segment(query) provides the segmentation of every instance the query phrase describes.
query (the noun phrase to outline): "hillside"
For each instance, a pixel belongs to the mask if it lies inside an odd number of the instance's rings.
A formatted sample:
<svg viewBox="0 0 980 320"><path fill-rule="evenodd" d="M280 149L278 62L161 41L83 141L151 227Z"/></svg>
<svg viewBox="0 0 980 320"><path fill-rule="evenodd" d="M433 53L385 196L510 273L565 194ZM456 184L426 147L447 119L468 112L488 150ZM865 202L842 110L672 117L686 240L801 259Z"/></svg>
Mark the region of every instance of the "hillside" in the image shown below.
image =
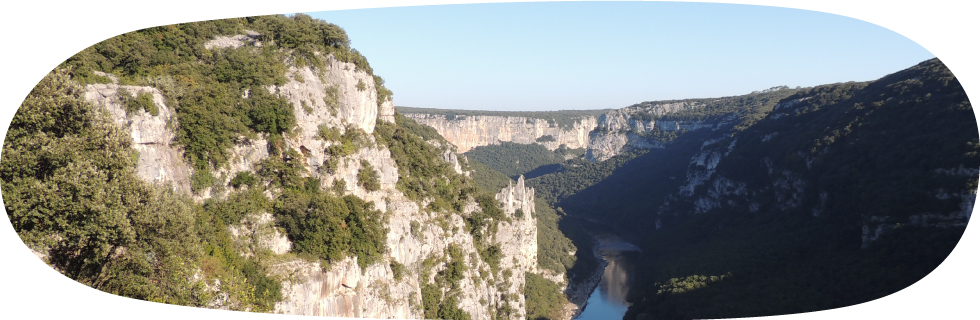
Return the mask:
<svg viewBox="0 0 980 320"><path fill-rule="evenodd" d="M949 253L963 232L973 208L980 160L977 156L978 134L970 103L956 79L942 63L934 59L868 83L842 83L803 89L784 99L763 119L725 138L683 143L678 139L676 157L639 156L593 187L567 198L560 206L582 210L575 213L609 222L643 240L644 267L652 272L644 273L632 296L633 305L625 318L705 318L759 316L802 312L841 307L876 299L905 288L932 271Z"/></svg>
<svg viewBox="0 0 980 320"><path fill-rule="evenodd" d="M541 146L503 142L477 147L467 153L471 161L484 161L488 167L511 175L544 172L527 181L540 198L563 210L565 221L579 219L610 228L643 248L641 267L646 270L632 287L628 319L722 318L786 314L849 306L889 295L923 278L944 260L965 230L976 196L979 140L970 102L954 76L936 58L875 81L839 83L809 88L778 88L736 97L650 102L604 112L591 133L586 156L565 158ZM603 148L601 141L619 141ZM493 127L494 121L475 124ZM459 122L444 120L443 127Z"/></svg>
<svg viewBox="0 0 980 320"><path fill-rule="evenodd" d="M627 319L727 318L787 314L843 307L883 297L922 279L945 259L962 236L974 207L980 172L980 137L971 104L958 81L940 60L932 59L874 81L838 83L806 88L776 87L739 96L643 102L619 109L576 111L500 112L394 107L394 95L339 26L298 14L206 21L136 30L90 46L60 64L36 86L14 115L0 155L0 186L9 220L26 247L48 266L84 286L120 296L161 303L225 310L340 317L455 319L571 319L585 308L590 292L610 292L599 284L607 261L597 253L599 232L639 245L637 275L622 273L618 283L629 283Z"/></svg>
<svg viewBox="0 0 980 320"><path fill-rule="evenodd" d="M199 307L290 314L379 318L524 319L528 308L524 290L529 274L539 288L537 295L560 296L558 285L544 286L537 263L537 223L534 191L520 182L492 190L479 189L463 170L454 148L431 129L406 119L394 111L392 94L338 26L298 14L209 21L157 27L124 34L99 43L68 59L39 84L17 111L5 141L0 169L5 208L16 231L38 257L70 278L98 290L143 300Z"/></svg>

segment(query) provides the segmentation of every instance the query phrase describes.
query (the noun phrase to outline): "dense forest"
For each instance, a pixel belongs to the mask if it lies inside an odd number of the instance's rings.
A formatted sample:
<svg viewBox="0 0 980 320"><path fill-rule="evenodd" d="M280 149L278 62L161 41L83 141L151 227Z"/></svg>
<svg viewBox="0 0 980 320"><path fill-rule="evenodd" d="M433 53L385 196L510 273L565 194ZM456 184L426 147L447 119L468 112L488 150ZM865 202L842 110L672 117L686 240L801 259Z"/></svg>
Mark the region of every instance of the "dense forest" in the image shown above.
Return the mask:
<svg viewBox="0 0 980 320"><path fill-rule="evenodd" d="M463 154L470 159L488 166L492 169L514 179L522 175L529 179L556 171L561 170L566 160L580 158L585 154L585 149L570 149L563 145L552 151L539 144L523 144L508 142L502 142L497 145L480 146Z"/></svg>

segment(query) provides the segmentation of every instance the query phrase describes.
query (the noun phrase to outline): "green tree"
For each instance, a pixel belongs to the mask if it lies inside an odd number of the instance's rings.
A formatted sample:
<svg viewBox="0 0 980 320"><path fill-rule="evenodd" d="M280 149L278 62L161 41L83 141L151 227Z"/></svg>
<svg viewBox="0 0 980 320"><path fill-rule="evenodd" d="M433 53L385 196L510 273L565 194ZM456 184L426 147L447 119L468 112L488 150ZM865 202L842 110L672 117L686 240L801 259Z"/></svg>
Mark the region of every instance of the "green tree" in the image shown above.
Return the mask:
<svg viewBox="0 0 980 320"><path fill-rule="evenodd" d="M47 255L47 262L70 278L98 289L139 299L187 305L203 305L205 295L201 282L191 280L202 250L195 228L194 203L164 186L149 186L137 177L130 137L116 125L103 117L101 112L82 98L82 88L70 81L67 70L57 70L45 77L26 99L12 121L0 161L0 183L4 196L4 204L14 228L29 247Z"/></svg>
<svg viewBox="0 0 980 320"><path fill-rule="evenodd" d="M369 191L375 191L380 190L380 186L379 175L372 165L365 160L361 160L361 164L362 168L358 172L358 184L362 186Z"/></svg>
<svg viewBox="0 0 980 320"><path fill-rule="evenodd" d="M136 235L130 218L149 198L149 191L134 174L129 136L107 120L82 98L82 89L70 81L67 71L54 71L43 79L24 101L11 123L5 143L0 171L6 209L12 223L25 242L36 249L49 252L49 262L70 277L88 284L97 284L104 280L104 267L118 250L134 243Z"/></svg>

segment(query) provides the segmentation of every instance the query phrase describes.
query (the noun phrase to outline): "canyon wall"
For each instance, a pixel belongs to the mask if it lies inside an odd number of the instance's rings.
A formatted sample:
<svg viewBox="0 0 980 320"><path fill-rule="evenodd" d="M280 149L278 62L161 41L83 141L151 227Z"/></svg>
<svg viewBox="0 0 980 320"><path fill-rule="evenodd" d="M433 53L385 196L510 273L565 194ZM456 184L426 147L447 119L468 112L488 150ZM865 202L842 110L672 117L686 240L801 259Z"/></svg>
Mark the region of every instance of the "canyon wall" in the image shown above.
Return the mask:
<svg viewBox="0 0 980 320"><path fill-rule="evenodd" d="M441 135L456 146L463 153L480 146L495 145L501 142L509 142L525 144L540 144L553 151L562 145L572 149L583 148L587 150L586 158L591 161L603 161L623 152L633 149L663 148L663 142L650 136L652 131L686 131L704 129L717 129L720 123L716 121L696 121L652 120L666 115L682 111L703 108L704 104L682 101L680 102L646 102L619 109L610 110L596 117L592 116L573 117L574 126L562 126L552 119L517 116L483 115L456 115L451 117L441 114L431 114L408 109L403 112L405 116L425 125L435 128ZM554 111L555 116L563 111Z"/></svg>
<svg viewBox="0 0 980 320"><path fill-rule="evenodd" d="M394 108L391 100L378 102L373 76L328 55L322 68L288 65L288 82L281 86L269 86L264 90L290 100L297 122L295 129L285 136L281 148L299 150L308 176L320 179L323 189L342 181L344 192L373 203L374 208L386 214L387 249L381 262L360 268L356 255L330 264L302 259L292 252L293 245L276 226L274 217L268 213L249 216L228 228L235 241L243 244L242 256L254 255L253 250L270 249L275 256L267 267L273 277L281 281L283 300L275 305L274 313L344 317L396 318L423 318L422 287L437 271L447 268L449 247L460 249L466 269L457 289L439 288L457 299L459 308L475 319L496 319L500 310L508 311L498 316L509 319L525 319L525 305L523 294L525 272L535 272L537 264L537 235L533 191L523 185L523 179L505 188L496 196L504 212L504 217L489 241L503 250L500 265L495 271L482 258L464 219L482 209L472 198L461 213L427 210L428 200L413 201L395 187L399 179L398 167L389 150L371 135L379 121L394 123ZM139 156L137 172L143 180L166 185L190 196L193 170L185 161L182 148L173 142L178 119L157 88L110 83L87 85L85 98L102 107L115 122L130 133ZM269 142L262 136L250 140L242 136L232 150L229 163L213 170L219 185L226 185L239 172L256 170L256 164L269 157ZM343 156L334 170L320 170L327 158L325 147L338 143L318 138L318 130L322 127L340 130L364 130L368 143L348 156ZM133 94L150 93L159 112L155 116L144 110L126 112L119 95L122 88ZM217 37L206 44L208 49L223 48L239 50L262 45L249 35ZM564 143L585 143L586 133L595 125L585 122L573 134L552 130L536 123L543 134L553 134ZM356 182L363 163L369 164L378 172L379 190L369 190ZM192 195L197 202L228 196L227 187L209 187ZM444 152L442 157L461 173L454 147L431 141ZM214 308L230 308L216 283ZM268 185L264 193L271 198L281 191ZM426 260L437 261L431 273L422 266ZM397 278L393 265L405 266Z"/></svg>
<svg viewBox="0 0 980 320"><path fill-rule="evenodd" d="M456 146L460 152L466 152L476 147L497 144L501 142L509 142L525 144L539 143L551 150L555 150L563 144L572 149L583 148L589 148L589 133L598 125L596 117L585 117L578 119L572 127L565 128L544 119L521 117L481 116L459 116L451 120L442 115L437 115L418 113L406 113L403 115L420 123L434 128L445 138ZM553 139L542 138L547 136Z"/></svg>

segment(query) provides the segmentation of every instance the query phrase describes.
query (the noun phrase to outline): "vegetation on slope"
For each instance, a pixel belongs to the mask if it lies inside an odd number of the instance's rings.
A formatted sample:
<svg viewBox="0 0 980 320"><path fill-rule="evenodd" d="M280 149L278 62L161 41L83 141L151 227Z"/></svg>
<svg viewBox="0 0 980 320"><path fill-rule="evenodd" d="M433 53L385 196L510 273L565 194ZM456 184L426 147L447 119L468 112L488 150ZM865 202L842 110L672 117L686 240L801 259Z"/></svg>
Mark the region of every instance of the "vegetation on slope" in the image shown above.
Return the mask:
<svg viewBox="0 0 980 320"><path fill-rule="evenodd" d="M156 27L128 33L100 42L68 59L63 65L72 67L72 79L83 84L106 80L95 75L94 70L116 75L122 84L147 85L161 89L169 106L175 109L178 122L176 142L185 149L185 157L198 173L196 190L209 186L210 168L222 166L228 162L228 150L242 136L250 138L263 133L270 141L270 151L276 153L282 150L281 136L295 125L294 109L284 98L267 93L265 86L285 84L286 60L297 66L311 65L322 69L325 56L332 54L337 60L354 63L357 69L373 74L367 60L351 47L347 35L340 27L300 14L289 16L265 16L206 21ZM261 47L224 48L206 49L204 43L218 36L245 34L249 31L258 32L254 38L262 43ZM380 102L391 96L380 77L374 76Z"/></svg>
<svg viewBox="0 0 980 320"><path fill-rule="evenodd" d="M526 319L531 319L535 320L544 319L561 319L564 307L569 302L562 293L558 285L534 273L526 273L526 278L524 294L526 303Z"/></svg>
<svg viewBox="0 0 980 320"><path fill-rule="evenodd" d="M523 144L508 142L502 142L498 145L490 145L477 147L463 154L472 160L487 165L491 169L504 174L515 180L520 176L537 171L558 170L566 160L566 156L574 157L584 155L584 150L577 150L569 149L563 145L554 151L549 150L540 144Z"/></svg>
<svg viewBox="0 0 980 320"><path fill-rule="evenodd" d="M622 153L604 161L595 163L582 159L575 159L567 162L564 166L564 170L555 173L543 175L527 181L528 185L535 188L537 195L552 205L559 205L560 201L589 187L608 177L617 169L638 156L648 152L648 150L633 150L635 151Z"/></svg>
<svg viewBox="0 0 980 320"><path fill-rule="evenodd" d="M442 159L443 149L450 145L432 128L423 126L396 113L396 124L381 121L377 122L374 134L379 144L386 146L391 152L391 156L398 165L399 173L398 189L415 201L430 197L429 209L437 211L444 210L460 212L470 196L474 196L479 192L466 177L455 172L452 165ZM435 146L428 141L439 142L441 147Z"/></svg>
<svg viewBox="0 0 980 320"><path fill-rule="evenodd" d="M441 319L468 320L472 317L458 307L459 295L463 293L460 283L467 269L461 250L454 245L450 245L443 256L439 258L432 256L428 257L423 261L419 281L422 285L422 304L424 317L428 319ZM432 273L434 266L445 262L447 267L431 276L434 280L431 284L427 280Z"/></svg>
<svg viewBox="0 0 980 320"><path fill-rule="evenodd" d="M571 224L545 201L540 198L535 198L535 218L537 219L538 267L560 274L573 275L587 274L597 266L593 256L592 260L578 260L578 251L592 252L588 250L579 250L576 243L584 248L588 247L591 241L580 227ZM528 319L556 319L562 312L567 299L556 284L534 273L527 273L524 291ZM476 160L470 160L466 169L471 170L471 176L478 187L486 193L496 192L514 181L503 174ZM571 256L569 252L576 252Z"/></svg>
<svg viewBox="0 0 980 320"><path fill-rule="evenodd" d="M694 122L702 121L707 122L715 122L728 120L724 118L732 117L737 124L734 129L738 131L745 129L766 116L779 101L796 92L800 88L792 89L785 86L780 86L761 91L756 91L745 95L726 97L661 101L641 103L640 107L644 105L674 103L680 102L700 106L696 108L691 108L669 113L658 117L649 110L645 110L632 114L631 118L647 122L656 120Z"/></svg>
<svg viewBox="0 0 980 320"><path fill-rule="evenodd" d="M654 209L635 209L631 216L649 220L642 226L650 228L653 219L662 219L664 226L645 240L643 265L646 269L630 298L634 302L626 317L669 319L760 316L811 311L841 307L876 299L905 288L932 271L953 248L965 228L924 221L926 215L944 215L961 211L958 201L945 200L937 189L955 193L976 191L976 177L942 173L943 169L979 167L976 126L970 104L954 76L937 60L931 60L871 83L844 83L804 89L784 101L800 100L796 105L773 111L769 116L717 145L723 148L737 139L737 146L718 163L716 175L744 184L748 193L723 195L724 205L696 215L684 214L693 211L694 201L708 193L709 185L698 186L689 200L675 199L669 208L675 215L657 215ZM793 206L775 185L788 175L798 177L803 189ZM892 221L885 233L862 249L862 225L877 226L876 219ZM678 292L669 288L694 280L693 289ZM699 281L717 276L718 281Z"/></svg>
<svg viewBox="0 0 980 320"><path fill-rule="evenodd" d="M0 169L5 208L15 229L29 247L46 255L50 265L76 281L107 292L145 300L193 306L208 306L216 297L204 285L220 279L220 289L229 294L226 304L233 309L270 310L279 297L279 283L267 277L260 263L238 256L239 249L227 233L227 224L234 221L214 219L219 214L212 208L198 206L184 196L176 194L165 186L154 186L140 180L135 174L136 154L131 148L132 140L94 106L84 100L79 86L70 80L67 71L55 71L44 78L25 100L12 121L4 146ZM202 279L193 280L199 265Z"/></svg>
<svg viewBox="0 0 980 320"><path fill-rule="evenodd" d="M95 45L72 57L39 84L17 112L7 136L0 168L6 210L18 233L31 248L46 255L48 263L71 278L103 291L139 299L200 307L224 306L236 310L270 311L281 298L280 279L269 275L270 262L300 257L329 263L354 255L362 267L380 261L386 249L383 215L373 205L353 196L344 196L342 187L324 191L319 180L310 177L298 151L282 147L281 137L296 128L293 107L286 100L265 90L264 86L284 83L285 61L320 66L327 53L371 73L366 61L352 49L342 29L304 15L219 20L152 28L125 34ZM160 89L177 114L176 143L184 148L186 160L194 167L193 189L233 187L226 199L207 199L200 205L164 186L151 185L134 174L138 156L128 135L83 98L80 84L109 80L94 74L95 70L118 76L122 84L148 85ZM226 164L229 147L241 137L252 138L260 134L270 140L270 157L257 164L253 172L239 172L226 187L211 175L209 168ZM270 211L295 246L284 258L232 234L229 229ZM218 35L240 34L256 29L263 47L205 50L204 42ZM128 96L121 92L126 111L158 112L146 95ZM343 153L363 147L363 132L349 129L340 139ZM364 165L358 182L367 188L377 188L377 172ZM271 200L262 192L267 188L275 190ZM406 153L415 153L415 144L401 149Z"/></svg>

